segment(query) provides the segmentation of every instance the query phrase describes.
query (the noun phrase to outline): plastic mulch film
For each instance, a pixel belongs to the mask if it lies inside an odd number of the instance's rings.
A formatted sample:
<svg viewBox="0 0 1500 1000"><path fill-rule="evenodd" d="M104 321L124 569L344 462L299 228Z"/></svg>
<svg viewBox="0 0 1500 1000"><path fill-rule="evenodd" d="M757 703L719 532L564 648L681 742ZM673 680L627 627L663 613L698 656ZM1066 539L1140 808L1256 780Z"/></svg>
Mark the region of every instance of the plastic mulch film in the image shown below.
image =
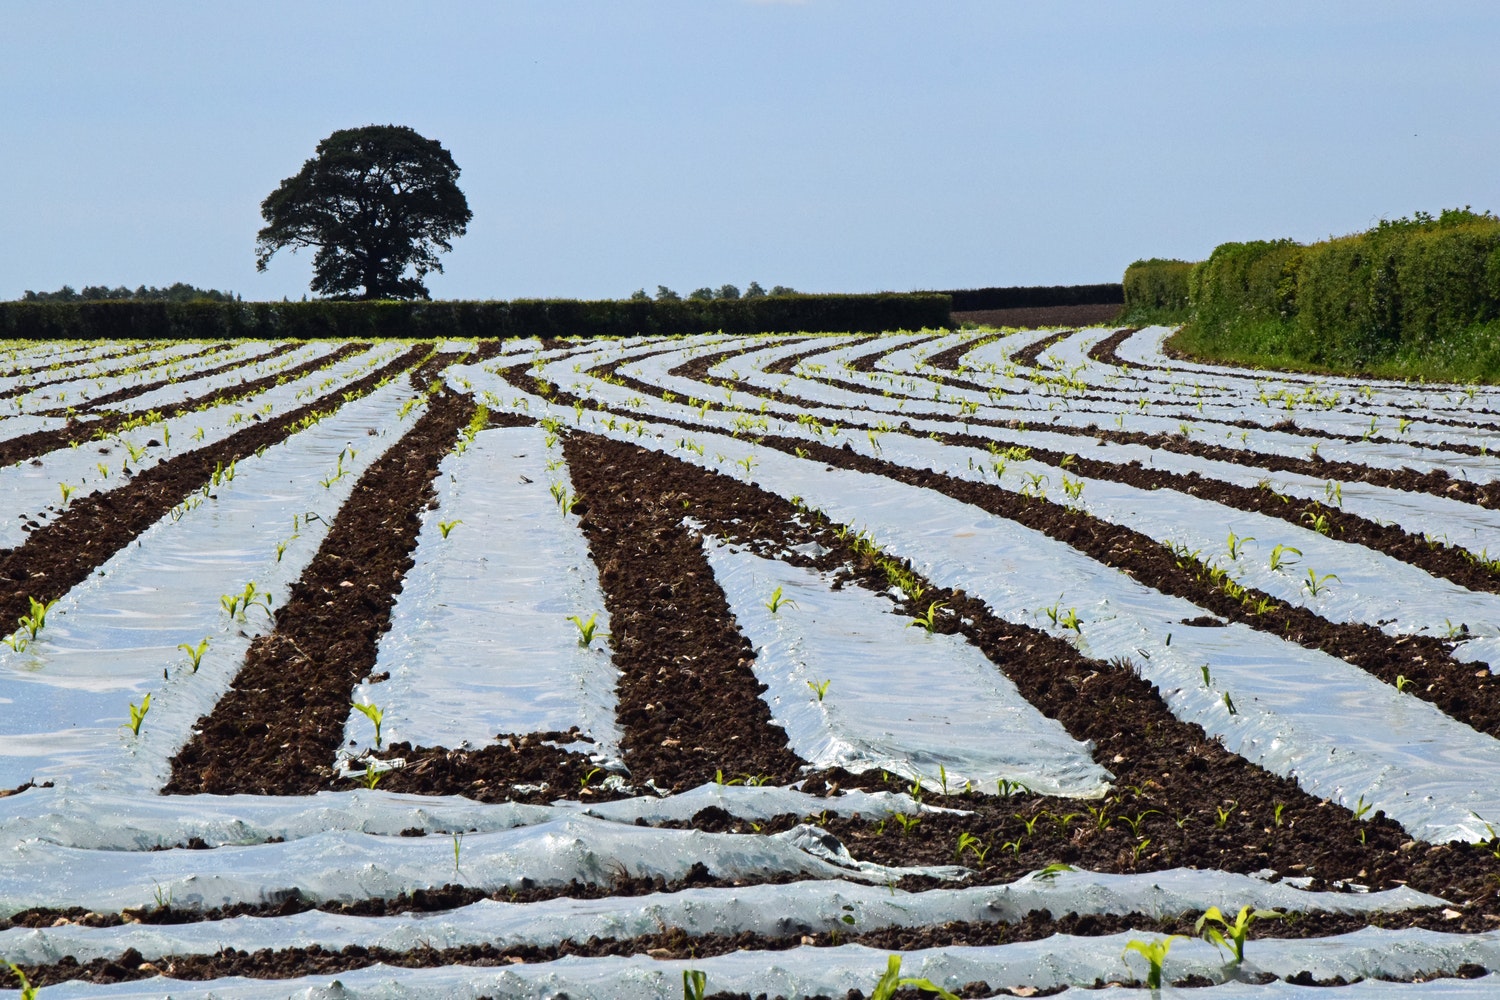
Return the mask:
<svg viewBox="0 0 1500 1000"><path fill-rule="evenodd" d="M186 739L192 724L209 711L230 684L253 637L271 629L271 615L317 550L320 540L363 469L395 443L415 415L399 418L397 411L411 389L396 383L348 404L320 422L237 464L233 476L194 494L61 599L36 637L20 648L0 647L0 787L9 788L36 779L154 790L167 775L169 759ZM220 598L244 594L253 582L250 604L229 616ZM130 705L142 706L148 693L153 699L136 735L129 726ZM208 645L196 672L179 644L196 646L206 638Z"/></svg>
<svg viewBox="0 0 1500 1000"><path fill-rule="evenodd" d="M894 615L887 601L856 587L836 591L823 575L705 540L705 552L739 626L756 650L754 669L776 722L786 727L791 748L816 768L841 767L857 772L885 769L939 792L974 787L981 792L996 793L999 780L1022 783L1038 794L1098 798L1107 792L1112 775L1091 760L1090 749L1027 703L993 663L961 636L927 633L916 621Z"/></svg>
<svg viewBox="0 0 1500 1000"><path fill-rule="evenodd" d="M274 840L293 841L336 830L395 838L406 831L445 835L454 831L495 832L583 814L618 824L686 822L704 808L716 807L737 818L758 821L785 814L859 816L875 821L899 814L960 812L918 802L905 793L846 790L835 796L810 795L790 787L707 784L665 797L645 796L591 804L565 799L548 806L509 802L483 803L457 796L437 796L365 790L319 792L312 796L200 795L162 797L67 786L33 788L0 800L0 844L12 845L34 840L69 848L106 852L153 852L200 840L210 847L247 846ZM17 878L30 879L29 873L17 868Z"/></svg>
<svg viewBox="0 0 1500 1000"><path fill-rule="evenodd" d="M492 892L527 885L559 888L578 883L609 886L625 871L632 877L681 881L700 863L716 878L759 880L773 874L822 879L845 879L885 885L911 874L956 881L970 872L958 866L893 867L852 859L837 839L817 827L800 825L775 835L718 833L627 825L578 813L535 824L487 833L469 833L456 843L454 837L389 837L342 831L318 833L294 841L218 848L212 854L186 849L121 854L64 847L38 840L12 844L0 860L0 917L38 906L81 907L103 913L159 904L170 897L173 906L190 910L278 901L295 893L314 902L393 898L415 890L457 884Z"/></svg>
<svg viewBox="0 0 1500 1000"><path fill-rule="evenodd" d="M590 425L590 429L672 452L684 460L735 476L740 460L751 458L753 482L784 497L797 496L839 522L870 531L877 543L941 586L957 588L986 601L1001 618L1046 628L1045 607L1079 613L1081 652L1098 659L1127 658L1159 690L1175 715L1221 737L1229 749L1279 775L1294 776L1308 792L1353 808L1360 801L1384 811L1417 838L1436 842L1489 839L1482 818L1500 817L1500 783L1483 777L1500 773L1500 744L1335 657L1288 643L1240 625L1198 627L1182 624L1205 615L1195 604L1159 593L1055 540L952 499L877 476L830 468L736 439L705 433L693 435L706 454L672 447L681 430L647 425L639 436Z"/></svg>
<svg viewBox="0 0 1500 1000"><path fill-rule="evenodd" d="M403 951L426 948L554 946L566 940L623 939L659 934L664 926L694 936L752 934L778 936L940 925L952 922L1017 923L1033 912L1127 915L1164 919L1217 906L1233 913L1237 907L1281 908L1291 912L1384 913L1442 904L1441 900L1404 888L1376 894L1310 893L1233 874L1179 869L1143 875L1103 875L1077 870L1025 877L1009 885L930 890L915 893L835 879L724 888L689 888L676 892L601 899L557 898L525 904L487 900L441 912L363 918L313 911L279 917L243 916L227 920L167 925L133 924L95 928L70 924L44 929L14 928L0 933L0 952L14 962L46 963L67 955L81 962L113 958L132 948L149 962L169 956L213 955L229 940L240 950L320 947L334 952L350 947Z"/></svg>
<svg viewBox="0 0 1500 1000"><path fill-rule="evenodd" d="M343 973L286 980L220 979L200 984L162 978L104 986L73 982L47 987L47 998L206 1000L469 1000L488 996L519 1000L620 1000L676 1000L683 995L683 973L691 969L706 973L708 991L779 997L843 996L856 989L869 996L894 953L851 944L828 948L801 947L780 951L739 951L705 958L657 960L648 956L577 958L485 968L462 966L416 969L376 965ZM1230 966L1223 952L1200 940L1177 941L1163 964L1167 981L1199 976L1220 986L1130 992L1130 996L1249 1000L1334 996L1338 1000L1476 1000L1494 996L1498 978L1429 979L1467 964L1494 966L1500 958L1496 934L1456 935L1371 928L1332 938L1251 940L1243 967ZM1079 997L1093 996L1095 982L1139 982L1147 973L1145 962L1125 947L1132 941L1151 942L1153 935L1127 932L1099 937L1055 936L1036 941L985 947L947 947L909 951L900 956L902 976L922 977L952 991L980 981L995 989L1053 990L1069 986L1086 989ZM1317 979L1363 980L1329 990L1290 985L1284 979L1304 972ZM1263 986L1245 980L1262 972L1282 977ZM1381 982L1380 976L1406 981Z"/></svg>
<svg viewBox="0 0 1500 1000"><path fill-rule="evenodd" d="M392 615L391 628L380 641L375 673L389 672L389 680L360 685L355 700L383 706L382 736L417 746L483 746L498 735L578 729L595 741L574 747L597 756L600 764L618 765L620 732L615 717L617 676L603 634L610 630L602 592L577 518L559 499L573 495L560 447L542 427L483 429L463 451L444 458L436 482L438 506L424 513L419 543ZM367 716L351 710L345 739L366 748L374 736ZM581 644L580 627L570 616L598 631L587 647Z"/></svg>

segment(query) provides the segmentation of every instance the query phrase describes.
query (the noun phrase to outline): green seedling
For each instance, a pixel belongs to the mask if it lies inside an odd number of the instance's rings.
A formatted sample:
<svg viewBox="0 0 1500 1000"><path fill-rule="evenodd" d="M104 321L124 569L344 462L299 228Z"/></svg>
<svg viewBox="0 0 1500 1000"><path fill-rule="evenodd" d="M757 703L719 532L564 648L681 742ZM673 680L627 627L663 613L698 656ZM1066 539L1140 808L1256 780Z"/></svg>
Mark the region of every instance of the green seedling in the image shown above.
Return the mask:
<svg viewBox="0 0 1500 1000"><path fill-rule="evenodd" d="M446 539L454 528L464 522L460 519L456 519L449 521L439 521L438 526L440 530L442 538Z"/></svg>
<svg viewBox="0 0 1500 1000"><path fill-rule="evenodd" d="M877 982L870 996L870 1000L893 1000L899 990L909 988L932 994L940 1000L960 1000L956 995L936 985L927 978L901 977L902 958L898 955L891 955L888 959L887 969Z"/></svg>
<svg viewBox="0 0 1500 1000"><path fill-rule="evenodd" d="M1283 565L1292 565L1292 563L1285 560L1285 554L1290 553L1300 557L1303 553L1298 549L1278 543L1273 549L1269 561L1269 568L1273 571L1279 572Z"/></svg>
<svg viewBox="0 0 1500 1000"><path fill-rule="evenodd" d="M908 835L921 823L921 816L914 816L903 813L896 813L894 818L902 828L902 836Z"/></svg>
<svg viewBox="0 0 1500 1000"><path fill-rule="evenodd" d="M1187 939L1182 935L1172 935L1164 939L1158 939L1148 942L1133 940L1127 943L1122 954L1122 960L1126 953L1133 951L1145 958L1149 967L1145 982L1148 989L1161 990L1164 962L1174 942Z"/></svg>
<svg viewBox="0 0 1500 1000"><path fill-rule="evenodd" d="M38 994L38 988L31 985L28 978L21 968L15 964L8 961L5 964L20 983L20 989L19 1000L37 1000Z"/></svg>
<svg viewBox="0 0 1500 1000"><path fill-rule="evenodd" d="M1035 873L1035 878L1040 881L1053 881L1060 873L1076 871L1074 867L1068 864L1059 862L1055 862L1045 866Z"/></svg>
<svg viewBox="0 0 1500 1000"><path fill-rule="evenodd" d="M1063 628L1072 630L1081 636L1081 622L1076 613L1076 609L1070 607L1069 611L1058 620L1057 624Z"/></svg>
<svg viewBox="0 0 1500 1000"><path fill-rule="evenodd" d="M1328 589L1327 581L1339 579L1337 575L1332 573L1324 575L1320 577L1310 568L1307 573L1307 578L1303 585L1308 591L1311 596L1316 596Z"/></svg>
<svg viewBox="0 0 1500 1000"><path fill-rule="evenodd" d="M1353 811L1356 820L1361 821L1365 815L1369 813L1374 805L1366 803L1361 794Z"/></svg>
<svg viewBox="0 0 1500 1000"><path fill-rule="evenodd" d="M44 602L38 600L34 597L28 596L28 601L30 608L30 613L22 616L18 620L20 627L26 631L30 639L35 639L46 623L47 614L58 602L57 598Z"/></svg>
<svg viewBox="0 0 1500 1000"><path fill-rule="evenodd" d="M452 833L455 871L459 871L461 856L461 845L465 834L461 831L456 831Z"/></svg>
<svg viewBox="0 0 1500 1000"><path fill-rule="evenodd" d="M288 539L277 543L276 548L276 557L278 563L282 561L285 552L293 539Z"/></svg>
<svg viewBox="0 0 1500 1000"><path fill-rule="evenodd" d="M820 703L824 698L831 684L831 678L819 681L806 681L807 684L816 696L817 699Z"/></svg>
<svg viewBox="0 0 1500 1000"><path fill-rule="evenodd" d="M1211 686L1211 674L1209 664L1206 663L1201 665L1200 669L1205 687Z"/></svg>
<svg viewBox="0 0 1500 1000"><path fill-rule="evenodd" d="M374 726L375 748L380 749L382 742L382 734L383 710L377 705L373 703L365 703L353 702L352 707L366 716Z"/></svg>
<svg viewBox="0 0 1500 1000"><path fill-rule="evenodd" d="M1246 544L1255 540L1253 536L1239 537L1231 530L1228 534L1228 554L1232 560L1238 560L1243 551Z"/></svg>
<svg viewBox="0 0 1500 1000"><path fill-rule="evenodd" d="M1311 512L1304 512L1301 519L1318 533L1326 536L1330 534L1331 528L1331 523L1328 518L1326 513L1319 512L1315 515Z"/></svg>
<svg viewBox="0 0 1500 1000"><path fill-rule="evenodd" d="M1413 684L1412 679L1398 673L1395 684L1398 692L1404 692Z"/></svg>
<svg viewBox="0 0 1500 1000"><path fill-rule="evenodd" d="M707 974L700 970L683 969L683 994L684 1000L704 1000L706 994Z"/></svg>
<svg viewBox="0 0 1500 1000"><path fill-rule="evenodd" d="M386 772L379 770L371 764L366 767L362 776L365 786L368 790L374 790L379 783L383 778Z"/></svg>
<svg viewBox="0 0 1500 1000"><path fill-rule="evenodd" d="M252 607L261 607L269 617L271 613L271 598L269 593L259 590L253 580L246 584L242 593L221 595L221 606L231 616L247 614Z"/></svg>
<svg viewBox="0 0 1500 1000"><path fill-rule="evenodd" d="M1080 499L1085 487L1085 482L1080 479L1074 479L1064 473L1062 477L1062 484L1064 492L1071 502L1077 503Z"/></svg>
<svg viewBox="0 0 1500 1000"><path fill-rule="evenodd" d="M195 646L184 643L179 644L177 648L184 651L188 654L194 674L198 671L204 656L209 648L209 638L205 637Z"/></svg>
<svg viewBox="0 0 1500 1000"><path fill-rule="evenodd" d="M907 627L920 626L924 628L927 634L931 635L935 630L937 622L936 614L938 609L946 606L946 602L932 602L924 615L917 615L914 621L908 623Z"/></svg>
<svg viewBox="0 0 1500 1000"><path fill-rule="evenodd" d="M151 695L147 692L139 706L133 703L129 704L130 721L128 725L134 735L138 736L141 725L150 708Z"/></svg>
<svg viewBox="0 0 1500 1000"><path fill-rule="evenodd" d="M770 600L763 605L774 615L784 606L788 606L797 607L796 601L788 598L783 598L783 587L777 586L771 595Z"/></svg>
<svg viewBox="0 0 1500 1000"><path fill-rule="evenodd" d="M1222 701L1230 715L1237 715L1237 709L1230 694L1227 691L1222 693Z"/></svg>
<svg viewBox="0 0 1500 1000"><path fill-rule="evenodd" d="M63 506L67 506L71 496L77 491L77 487L72 486L62 481L59 486L62 497Z"/></svg>
<svg viewBox="0 0 1500 1000"><path fill-rule="evenodd" d="M960 862L965 851L971 852L982 869L985 864L985 860L990 849L976 836L968 831L960 834L955 852L955 861Z"/></svg>
<svg viewBox="0 0 1500 1000"><path fill-rule="evenodd" d="M579 615L568 616L567 620L574 623L579 634L578 645L587 649L591 644L597 632L597 613L593 613L586 621Z"/></svg>
<svg viewBox="0 0 1500 1000"><path fill-rule="evenodd" d="M1210 906L1195 923L1195 930L1207 941L1216 947L1229 949L1233 955L1232 964L1243 963L1244 947L1251 925L1258 919L1281 919L1284 915L1273 910L1255 909L1248 905L1242 907L1234 921L1230 921L1219 908ZM1220 927L1206 926L1211 923L1218 923Z"/></svg>
<svg viewBox="0 0 1500 1000"><path fill-rule="evenodd" d="M1023 783L1002 778L997 779L997 792L1002 796L1009 796L1013 794L1030 794L1030 788Z"/></svg>

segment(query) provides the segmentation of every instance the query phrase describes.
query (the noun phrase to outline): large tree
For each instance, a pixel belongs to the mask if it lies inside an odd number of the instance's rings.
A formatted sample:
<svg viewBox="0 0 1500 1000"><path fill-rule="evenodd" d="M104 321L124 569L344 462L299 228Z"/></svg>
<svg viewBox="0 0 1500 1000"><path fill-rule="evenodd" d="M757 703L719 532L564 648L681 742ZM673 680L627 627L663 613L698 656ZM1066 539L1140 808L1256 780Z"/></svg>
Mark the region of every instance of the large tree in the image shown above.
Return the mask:
<svg viewBox="0 0 1500 1000"><path fill-rule="evenodd" d="M265 270L273 253L282 248L315 247L313 292L335 296L352 295L359 288L364 299L428 297L428 290L421 280L429 271L442 271L437 251L450 252L452 238L463 235L472 214L456 182L460 170L445 147L405 126L370 126L336 131L322 141L298 174L282 181L260 206L267 225L256 234L257 270Z"/></svg>

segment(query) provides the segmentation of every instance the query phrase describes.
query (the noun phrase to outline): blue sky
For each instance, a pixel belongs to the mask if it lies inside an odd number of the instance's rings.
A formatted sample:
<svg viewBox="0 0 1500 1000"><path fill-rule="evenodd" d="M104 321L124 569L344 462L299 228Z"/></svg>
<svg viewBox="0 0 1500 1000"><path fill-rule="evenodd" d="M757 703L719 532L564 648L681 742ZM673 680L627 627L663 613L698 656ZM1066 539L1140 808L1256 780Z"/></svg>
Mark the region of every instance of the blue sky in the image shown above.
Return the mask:
<svg viewBox="0 0 1500 1000"><path fill-rule="evenodd" d="M263 300L306 294L311 255L279 252L265 274L253 269L260 201L335 129L372 123L409 125L453 152L475 220L429 283L435 298L624 297L637 288L783 284L812 292L1114 282L1131 260L1152 255L1200 259L1225 240L1284 237L1310 240L1363 229L1378 219L1463 205L1500 211L1500 3L1408 3L884 2L877 0L502 3L260 2L252 4L0 1L0 299L67 284L200 284Z"/></svg>

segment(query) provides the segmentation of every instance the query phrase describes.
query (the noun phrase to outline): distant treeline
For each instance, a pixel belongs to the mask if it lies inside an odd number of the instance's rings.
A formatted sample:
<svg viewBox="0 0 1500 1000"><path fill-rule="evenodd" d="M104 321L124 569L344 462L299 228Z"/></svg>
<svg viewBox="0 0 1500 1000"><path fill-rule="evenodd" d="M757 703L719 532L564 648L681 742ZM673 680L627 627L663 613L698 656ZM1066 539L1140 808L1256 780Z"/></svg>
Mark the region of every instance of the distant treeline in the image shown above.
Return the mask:
<svg viewBox="0 0 1500 1000"><path fill-rule="evenodd" d="M1464 208L1382 222L1364 232L1305 245L1287 239L1222 244L1203 262L1140 260L1127 269L1124 282L1129 317L1188 324L1176 341L1183 350L1226 358L1459 379L1496 377L1500 368L1500 217Z"/></svg>
<svg viewBox="0 0 1500 1000"><path fill-rule="evenodd" d="M215 302L211 301L28 301L0 303L0 337L11 339L362 338L627 336L657 334L808 332L877 332L950 326L951 301L947 295L931 293L844 295L791 294L734 298L637 298L624 300L398 301Z"/></svg>
<svg viewBox="0 0 1500 1000"><path fill-rule="evenodd" d="M149 301L156 302L183 302L203 300L221 302L238 301L238 295L213 289L202 289L179 281L169 287L159 288L142 285L133 290L123 286L112 288L105 286L85 286L80 292L67 285L54 292L38 292L27 290L20 301L27 302Z"/></svg>
<svg viewBox="0 0 1500 1000"><path fill-rule="evenodd" d="M1126 302L1122 285L1118 283L1065 286L998 287L961 290L950 290L939 293L950 296L954 312L962 312L1079 305L1103 305L1120 304Z"/></svg>

